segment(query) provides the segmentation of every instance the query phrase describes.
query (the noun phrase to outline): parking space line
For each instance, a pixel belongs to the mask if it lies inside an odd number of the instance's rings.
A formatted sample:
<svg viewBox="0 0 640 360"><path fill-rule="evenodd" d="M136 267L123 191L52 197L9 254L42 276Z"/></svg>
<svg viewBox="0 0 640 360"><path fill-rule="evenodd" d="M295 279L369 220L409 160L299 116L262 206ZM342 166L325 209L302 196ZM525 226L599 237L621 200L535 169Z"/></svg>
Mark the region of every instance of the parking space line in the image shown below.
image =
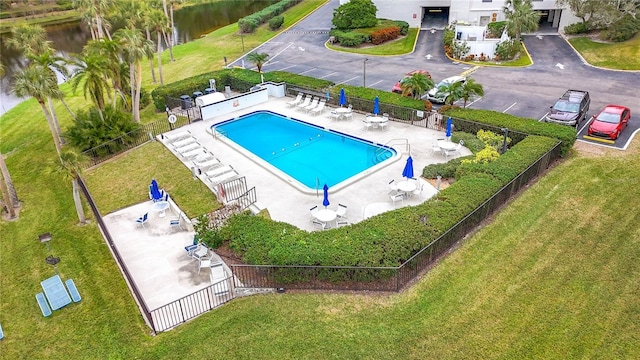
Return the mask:
<svg viewBox="0 0 640 360"><path fill-rule="evenodd" d="M378 81L374 83L367 86L368 87L372 87L384 81L385 80L382 80Z"/></svg>
<svg viewBox="0 0 640 360"><path fill-rule="evenodd" d="M539 122L543 122L543 121L545 118L549 113L549 112L545 113L538 121Z"/></svg>
<svg viewBox="0 0 640 360"><path fill-rule="evenodd" d="M340 85L348 82L354 79L359 78L359 76L354 76L356 77L353 77L347 80L340 82L336 83L336 85Z"/></svg>
<svg viewBox="0 0 640 360"><path fill-rule="evenodd" d="M276 58L278 56L283 52L287 50L289 47L293 46L294 43L292 42L290 42L289 45L288 45L280 51L274 55L270 57L270 60L272 60Z"/></svg>
<svg viewBox="0 0 640 360"><path fill-rule="evenodd" d="M287 66L276 71L283 71L290 68L297 66L297 65L294 64L294 65Z"/></svg>
<svg viewBox="0 0 640 360"><path fill-rule="evenodd" d="M467 106L467 108L473 104L483 99L483 97L480 97L475 100L467 104L466 108Z"/></svg>
<svg viewBox="0 0 640 360"><path fill-rule="evenodd" d="M504 110L503 109L502 113L505 113L509 110L518 103L516 102L513 103L513 104L508 107Z"/></svg>
<svg viewBox="0 0 640 360"><path fill-rule="evenodd" d="M316 69L315 67L313 68L299 73L299 75L302 75L312 71Z"/></svg>
<svg viewBox="0 0 640 360"><path fill-rule="evenodd" d="M264 66L271 65L278 63L280 61L276 61L272 62L269 61L265 63Z"/></svg>
<svg viewBox="0 0 640 360"><path fill-rule="evenodd" d="M336 74L338 72L334 72L330 73L324 76L320 77L319 78L319 79L323 79L332 75Z"/></svg>

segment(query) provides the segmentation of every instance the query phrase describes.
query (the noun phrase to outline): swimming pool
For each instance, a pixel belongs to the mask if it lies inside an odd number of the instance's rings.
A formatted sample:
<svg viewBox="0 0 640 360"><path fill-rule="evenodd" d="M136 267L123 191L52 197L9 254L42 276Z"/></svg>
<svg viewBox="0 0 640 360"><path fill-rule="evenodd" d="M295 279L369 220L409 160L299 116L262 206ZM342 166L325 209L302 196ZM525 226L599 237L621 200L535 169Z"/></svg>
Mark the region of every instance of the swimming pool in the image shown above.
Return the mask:
<svg viewBox="0 0 640 360"><path fill-rule="evenodd" d="M398 156L397 151L390 147L295 119L286 117L270 111L256 111L237 118L224 121L211 126L211 132L223 139L228 139L251 154L265 162L269 170L276 169L275 173L283 177L301 190L307 192L314 191L325 184L336 190L381 167L385 166Z"/></svg>

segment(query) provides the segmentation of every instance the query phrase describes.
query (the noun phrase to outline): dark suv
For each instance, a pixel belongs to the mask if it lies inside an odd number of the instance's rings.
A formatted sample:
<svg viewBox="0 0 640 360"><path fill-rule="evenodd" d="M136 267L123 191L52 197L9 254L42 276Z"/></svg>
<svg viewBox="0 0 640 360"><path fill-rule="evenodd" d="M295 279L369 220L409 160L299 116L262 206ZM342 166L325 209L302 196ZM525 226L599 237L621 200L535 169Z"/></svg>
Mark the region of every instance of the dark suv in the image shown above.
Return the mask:
<svg viewBox="0 0 640 360"><path fill-rule="evenodd" d="M550 109L549 113L545 116L544 121L571 126L577 126L586 119L590 104L590 97L588 91L574 90L567 90L563 96L557 100L555 104Z"/></svg>

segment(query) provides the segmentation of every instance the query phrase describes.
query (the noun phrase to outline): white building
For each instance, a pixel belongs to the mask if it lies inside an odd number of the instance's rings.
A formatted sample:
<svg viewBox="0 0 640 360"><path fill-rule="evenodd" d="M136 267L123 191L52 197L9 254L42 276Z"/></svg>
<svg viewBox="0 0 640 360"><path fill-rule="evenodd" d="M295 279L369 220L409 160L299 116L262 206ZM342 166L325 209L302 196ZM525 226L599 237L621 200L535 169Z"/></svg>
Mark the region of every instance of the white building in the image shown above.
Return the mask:
<svg viewBox="0 0 640 360"><path fill-rule="evenodd" d="M395 20L403 20L409 23L411 27L428 28L442 28L455 21L459 21L481 26L496 21L504 21L505 17L502 10L505 4L505 0L372 0L378 9L377 17ZM541 13L540 24L540 30L551 31L562 30L565 26L579 21L568 8L557 5L555 0L533 0L533 8ZM349 0L340 0L341 5Z"/></svg>

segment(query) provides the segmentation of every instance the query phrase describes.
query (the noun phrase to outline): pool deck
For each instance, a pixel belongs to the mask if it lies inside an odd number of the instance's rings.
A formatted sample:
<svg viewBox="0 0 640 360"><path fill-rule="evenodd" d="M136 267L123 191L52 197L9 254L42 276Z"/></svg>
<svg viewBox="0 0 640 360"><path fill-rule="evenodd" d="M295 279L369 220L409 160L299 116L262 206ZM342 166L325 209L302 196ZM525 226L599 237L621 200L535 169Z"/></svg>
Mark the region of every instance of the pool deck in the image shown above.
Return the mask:
<svg viewBox="0 0 640 360"><path fill-rule="evenodd" d="M209 128L214 124L259 110L268 110L287 116L382 144L389 144L397 150L400 155L395 161L387 161L387 165L338 190L329 189L330 208L337 208L338 204L345 204L348 208L347 216L350 223L356 223L368 217L403 206L416 205L425 201L437 193L436 189L423 179L419 181L425 185L422 194L410 197L402 203L392 203L389 195L388 182L393 179L400 181L408 154L404 141L409 142L416 178L420 175L423 167L429 164L446 162L442 154L432 154L432 145L439 138L444 138L444 132L432 130L398 122L391 121L387 129L365 129L362 122L366 114L354 113L353 118L349 120L332 120L329 115L332 108L325 108L324 112L315 116L287 105L291 98L271 98L268 102L223 116L205 121L199 121L173 131L178 132L188 129L198 142L223 163L232 167L246 178L248 188L255 187L257 194L257 207L267 209L272 219L292 224L302 229L313 231L314 227L310 219L309 209L316 205L322 207L323 194L321 189L315 194L304 193L289 183L233 148L224 141L213 137ZM177 155L189 169L194 166L193 162ZM469 155L470 151L463 147L458 156ZM212 190L216 187L205 181L203 182Z"/></svg>

